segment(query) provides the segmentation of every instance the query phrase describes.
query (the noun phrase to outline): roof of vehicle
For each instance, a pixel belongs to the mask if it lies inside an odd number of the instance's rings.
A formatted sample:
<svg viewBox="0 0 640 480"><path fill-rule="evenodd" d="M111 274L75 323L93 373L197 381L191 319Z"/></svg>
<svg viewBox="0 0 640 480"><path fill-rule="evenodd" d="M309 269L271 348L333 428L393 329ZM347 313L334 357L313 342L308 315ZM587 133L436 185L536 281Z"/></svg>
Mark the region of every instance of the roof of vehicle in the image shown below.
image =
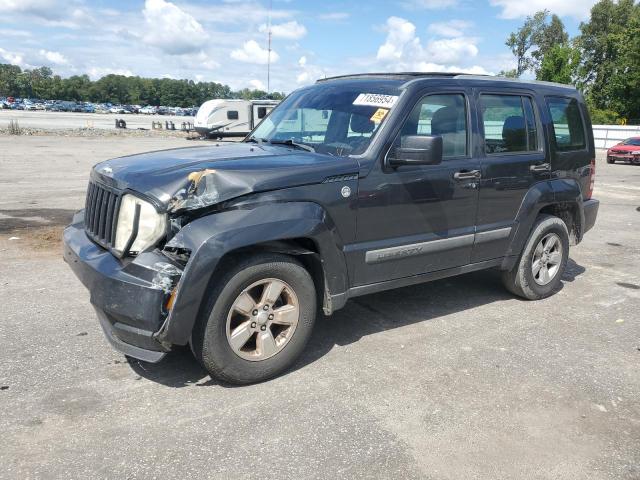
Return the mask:
<svg viewBox="0 0 640 480"><path fill-rule="evenodd" d="M408 82L417 80L436 79L477 80L477 81L500 82L530 85L536 85L554 87L574 90L575 86L551 82L514 78L458 72L374 72L370 73L362 73L328 77L317 80L317 83L329 82L329 81L354 79L363 79L367 78L372 79L378 78L383 79L390 79Z"/></svg>

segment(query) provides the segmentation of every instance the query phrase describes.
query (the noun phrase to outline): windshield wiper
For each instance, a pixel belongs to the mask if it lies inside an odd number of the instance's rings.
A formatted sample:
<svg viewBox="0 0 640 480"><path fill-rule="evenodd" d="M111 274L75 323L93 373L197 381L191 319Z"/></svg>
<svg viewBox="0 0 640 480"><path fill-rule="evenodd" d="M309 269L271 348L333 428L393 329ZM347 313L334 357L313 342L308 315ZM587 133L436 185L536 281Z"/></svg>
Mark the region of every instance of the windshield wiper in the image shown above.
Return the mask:
<svg viewBox="0 0 640 480"><path fill-rule="evenodd" d="M271 144L292 146L311 152L315 152L315 148L307 144L302 143L298 143L290 139L272 139L267 141Z"/></svg>
<svg viewBox="0 0 640 480"><path fill-rule="evenodd" d="M260 144L265 142L266 140L262 138L254 137L256 136L251 136L245 140L245 143L251 142Z"/></svg>

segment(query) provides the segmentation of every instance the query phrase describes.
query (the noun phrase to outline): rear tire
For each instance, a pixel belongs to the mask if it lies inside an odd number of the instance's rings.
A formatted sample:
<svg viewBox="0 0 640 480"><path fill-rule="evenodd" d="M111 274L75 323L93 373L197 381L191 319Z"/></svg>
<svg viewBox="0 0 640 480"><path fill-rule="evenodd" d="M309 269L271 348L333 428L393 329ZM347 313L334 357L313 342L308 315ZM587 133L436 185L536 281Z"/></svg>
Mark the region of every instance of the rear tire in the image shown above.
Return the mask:
<svg viewBox="0 0 640 480"><path fill-rule="evenodd" d="M196 357L212 376L228 383L245 384L260 382L276 376L290 367L302 353L311 335L316 315L316 294L314 282L308 271L295 259L286 255L265 253L249 257L226 272L216 282L203 315L194 328L191 344Z"/></svg>
<svg viewBox="0 0 640 480"><path fill-rule="evenodd" d="M502 281L506 288L514 294L529 300L536 300L545 298L555 293L559 286L567 264L569 249L569 237L567 227L563 220L557 217L549 215L540 215L534 225L518 261L512 270L502 272Z"/></svg>

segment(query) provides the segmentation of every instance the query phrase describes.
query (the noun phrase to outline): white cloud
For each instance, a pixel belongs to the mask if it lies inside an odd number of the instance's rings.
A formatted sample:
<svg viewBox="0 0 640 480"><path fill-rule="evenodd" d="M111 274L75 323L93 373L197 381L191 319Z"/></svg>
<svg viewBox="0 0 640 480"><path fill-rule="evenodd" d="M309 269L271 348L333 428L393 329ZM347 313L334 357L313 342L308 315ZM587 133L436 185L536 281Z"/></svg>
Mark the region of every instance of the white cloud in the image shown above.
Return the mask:
<svg viewBox="0 0 640 480"><path fill-rule="evenodd" d="M41 17L47 19L52 19L60 17L58 12L60 7L56 0L0 0L0 9L5 15L8 13L16 13L27 14Z"/></svg>
<svg viewBox="0 0 640 480"><path fill-rule="evenodd" d="M21 66L25 66L24 60L22 55L17 53L12 53L0 47L0 57L6 62L13 65Z"/></svg>
<svg viewBox="0 0 640 480"><path fill-rule="evenodd" d="M294 39L299 39L303 37L308 33L304 25L300 24L296 21L288 22L271 26L272 34L274 38ZM259 27L259 32L267 33L269 28L267 24L264 24Z"/></svg>
<svg viewBox="0 0 640 480"><path fill-rule="evenodd" d="M147 44L157 47L167 54L178 55L200 51L207 42L208 36L201 24L191 15L172 3L164 0L146 0L143 14L146 22L144 40Z"/></svg>
<svg viewBox="0 0 640 480"><path fill-rule="evenodd" d="M491 5L502 9L500 16L506 19L512 19L519 18L534 14L535 12L546 9L560 16L571 16L577 19L583 19L588 18L591 7L598 1L596 0L575 0L570 2L566 1L548 0L530 0L526 1L518 0L490 0Z"/></svg>
<svg viewBox="0 0 640 480"><path fill-rule="evenodd" d="M317 15L320 20L329 21L343 21L349 18L351 14L344 12L332 12L330 13Z"/></svg>
<svg viewBox="0 0 640 480"><path fill-rule="evenodd" d="M428 43L426 49L427 55L430 60L437 63L454 63L464 59L478 56L478 49L471 38L461 37L455 38L435 40Z"/></svg>
<svg viewBox="0 0 640 480"><path fill-rule="evenodd" d="M388 18L386 25L387 37L385 43L379 47L377 54L377 59L381 61L396 61L413 54L421 49L420 40L415 35L416 27L410 22L401 18L392 16Z"/></svg>
<svg viewBox="0 0 640 480"><path fill-rule="evenodd" d="M478 55L477 39L463 36L454 36L450 38L434 39L423 45L420 38L416 36L416 28L414 24L405 19L397 17L389 17L384 28L387 33L385 42L379 47L376 58L377 66L382 69L394 71L451 71L477 73L488 73L483 67L476 65L469 65L471 59Z"/></svg>
<svg viewBox="0 0 640 480"><path fill-rule="evenodd" d="M93 25L94 21L89 10L84 7L80 2L66 2L62 0L0 0L0 11L6 17L9 15L12 21L16 21L15 16L40 23L48 26L70 28L74 29L83 28Z"/></svg>
<svg viewBox="0 0 640 480"><path fill-rule="evenodd" d="M257 79L253 79L248 82L250 88L258 90L261 90L266 91L266 88L263 82Z"/></svg>
<svg viewBox="0 0 640 480"><path fill-rule="evenodd" d="M40 56L42 57L49 63L57 65L65 65L69 63L68 59L60 53L55 51L48 51L43 49L39 51Z"/></svg>
<svg viewBox="0 0 640 480"><path fill-rule="evenodd" d="M457 5L459 0L407 0L403 2L403 6L408 9L413 10L424 9L428 9L432 10L449 8Z"/></svg>
<svg viewBox="0 0 640 480"><path fill-rule="evenodd" d="M245 27L248 25L255 26L266 22L268 18L277 21L287 19L291 19L296 13L295 11L275 8L271 10L264 5L266 2L251 1L244 0L235 2L228 2L221 4L216 4L214 8L209 3L205 2L199 5L192 3L181 4L184 10L188 12L203 23L218 23L226 25L233 24L239 24Z"/></svg>
<svg viewBox="0 0 640 480"><path fill-rule="evenodd" d="M111 74L127 76L131 76L135 75L129 70L120 68L100 67L91 67L88 72L89 77L93 80L96 80L104 76Z"/></svg>
<svg viewBox="0 0 640 480"><path fill-rule="evenodd" d="M231 58L243 62L263 65L268 63L269 54L267 49L263 49L255 40L250 40L244 43L241 49L232 50L230 54ZM278 61L279 57L276 51L272 50L271 53L271 62L274 63Z"/></svg>
<svg viewBox="0 0 640 480"><path fill-rule="evenodd" d="M445 65L427 62L416 63L415 71L426 72L437 72L460 73L465 73L479 75L493 75L494 73L487 70L483 67L479 65L475 65L464 67L453 65Z"/></svg>
<svg viewBox="0 0 640 480"><path fill-rule="evenodd" d="M300 70L296 77L297 84L302 85L307 84L314 83L317 79L322 78L327 76L327 71L319 66L310 63L305 55L299 58L298 63Z"/></svg>
<svg viewBox="0 0 640 480"><path fill-rule="evenodd" d="M32 37L32 36L31 32L23 30L11 29L0 29L0 36L5 36L16 37L27 38Z"/></svg>
<svg viewBox="0 0 640 480"><path fill-rule="evenodd" d="M464 36L464 32L472 26L471 22L463 20L450 20L445 22L436 22L429 25L428 28L429 33L437 36L446 37L459 37Z"/></svg>

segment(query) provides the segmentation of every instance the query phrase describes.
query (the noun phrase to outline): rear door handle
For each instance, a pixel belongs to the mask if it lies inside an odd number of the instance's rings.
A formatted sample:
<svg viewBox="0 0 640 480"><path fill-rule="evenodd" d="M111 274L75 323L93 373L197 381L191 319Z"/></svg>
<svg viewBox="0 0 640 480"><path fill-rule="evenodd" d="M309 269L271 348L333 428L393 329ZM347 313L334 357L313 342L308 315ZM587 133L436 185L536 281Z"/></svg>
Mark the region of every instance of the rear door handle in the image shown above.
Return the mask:
<svg viewBox="0 0 640 480"><path fill-rule="evenodd" d="M550 164L548 163L543 163L541 164L531 165L530 167L530 171L533 172L548 172L550 169Z"/></svg>
<svg viewBox="0 0 640 480"><path fill-rule="evenodd" d="M454 173L453 178L460 181L465 180L475 180L480 178L481 174L480 170L461 170L463 171L456 172Z"/></svg>

